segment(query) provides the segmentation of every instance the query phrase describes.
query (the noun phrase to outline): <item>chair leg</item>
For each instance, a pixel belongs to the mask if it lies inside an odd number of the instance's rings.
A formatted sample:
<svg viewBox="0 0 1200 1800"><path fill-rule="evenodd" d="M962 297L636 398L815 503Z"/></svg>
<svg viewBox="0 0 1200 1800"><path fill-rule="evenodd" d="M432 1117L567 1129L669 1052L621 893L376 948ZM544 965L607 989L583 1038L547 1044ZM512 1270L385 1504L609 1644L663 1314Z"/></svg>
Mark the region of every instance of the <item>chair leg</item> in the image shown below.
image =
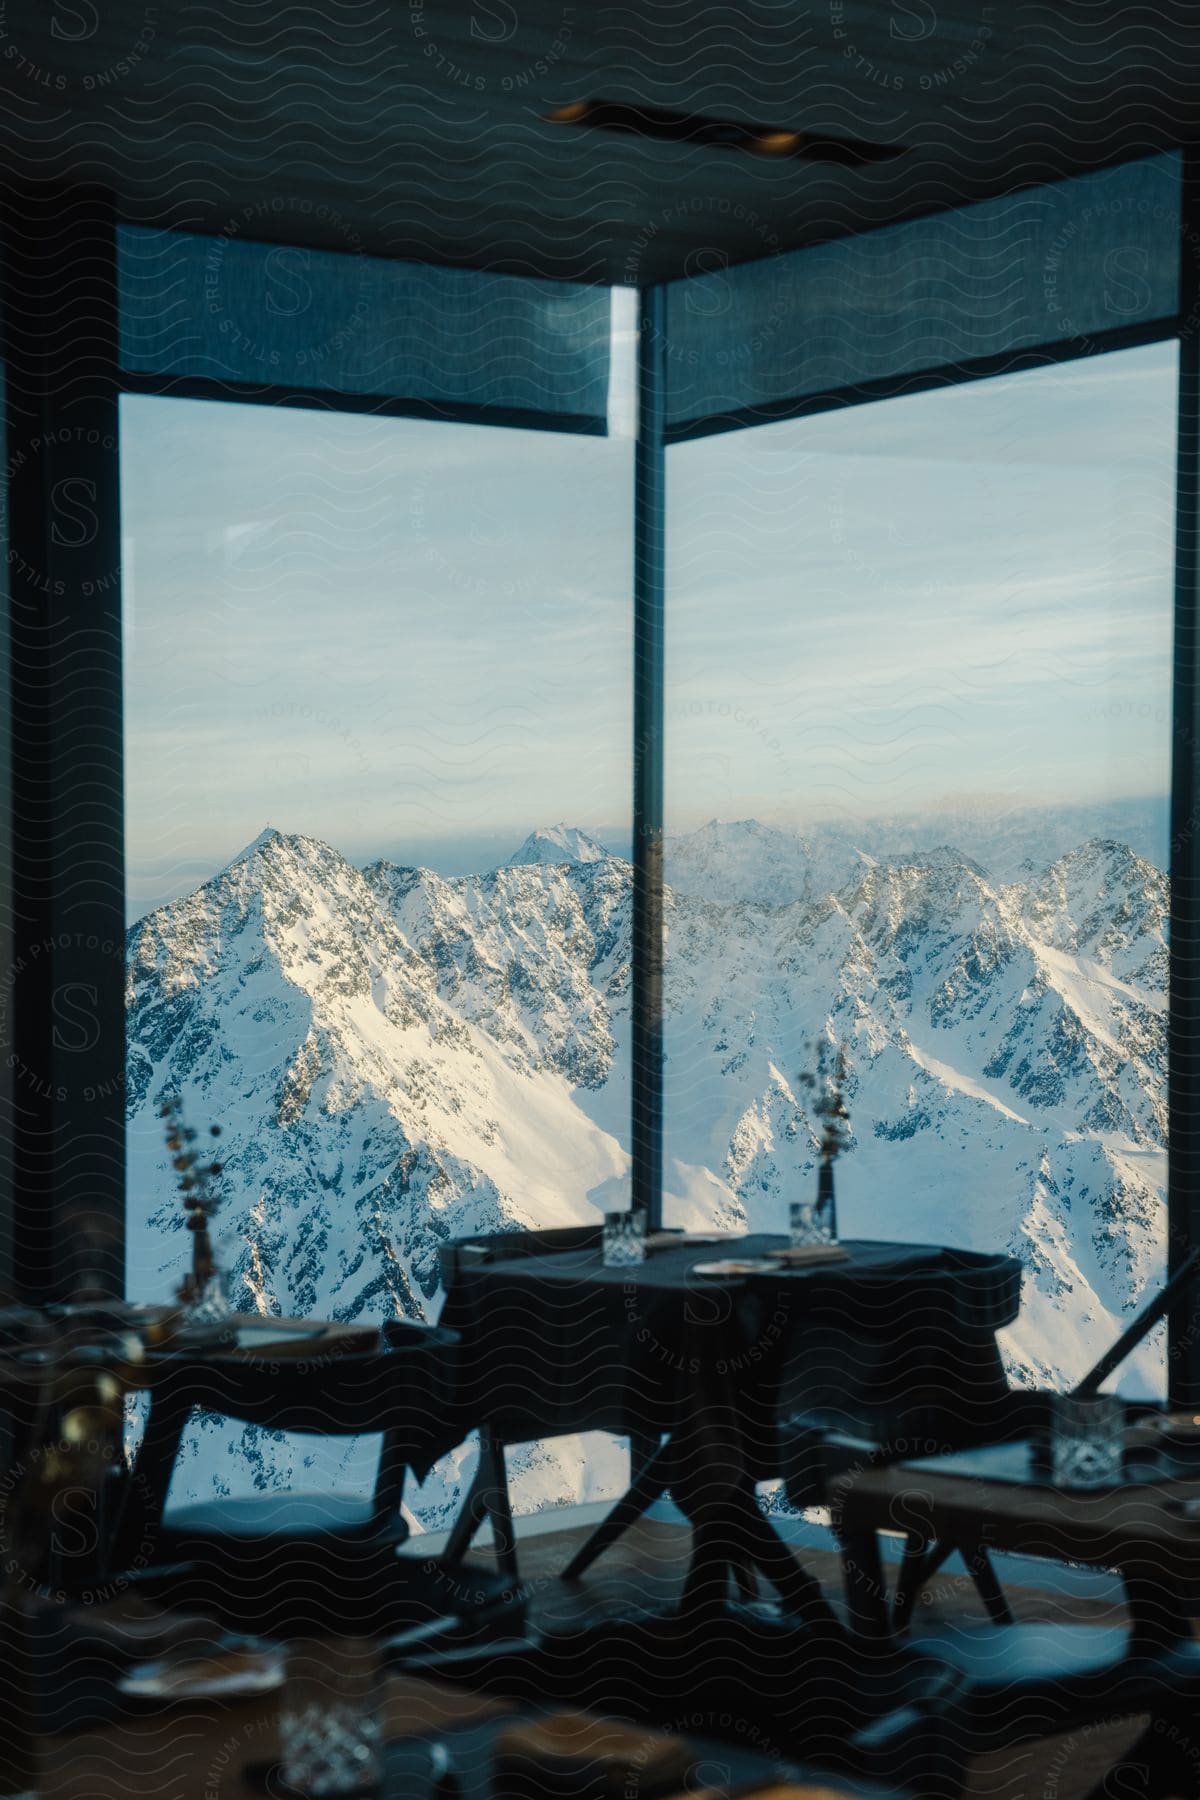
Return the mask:
<svg viewBox="0 0 1200 1800"><path fill-rule="evenodd" d="M881 1640L889 1636L892 1628L877 1533L872 1530L852 1535L844 1533L840 1535L845 1603L851 1630L857 1638Z"/></svg>

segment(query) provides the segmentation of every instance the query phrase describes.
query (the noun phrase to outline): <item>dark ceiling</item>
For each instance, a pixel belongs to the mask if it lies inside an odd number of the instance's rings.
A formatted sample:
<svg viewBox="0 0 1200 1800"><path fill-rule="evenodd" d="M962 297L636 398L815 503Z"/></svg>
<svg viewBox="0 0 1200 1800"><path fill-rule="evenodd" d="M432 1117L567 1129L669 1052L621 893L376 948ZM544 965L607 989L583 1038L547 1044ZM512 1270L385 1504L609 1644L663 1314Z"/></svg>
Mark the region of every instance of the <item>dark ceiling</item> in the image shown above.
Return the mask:
<svg viewBox="0 0 1200 1800"><path fill-rule="evenodd" d="M739 5L673 0L588 5L585 0L9 0L0 7L0 140L11 177L88 178L114 188L128 220L589 281L643 283L783 249L1200 138L1200 9L1193 0L1134 6L1087 0L1052 5L1010 0L742 0ZM544 121L549 109L590 98L905 147L898 158L852 169L685 142L651 141Z"/></svg>

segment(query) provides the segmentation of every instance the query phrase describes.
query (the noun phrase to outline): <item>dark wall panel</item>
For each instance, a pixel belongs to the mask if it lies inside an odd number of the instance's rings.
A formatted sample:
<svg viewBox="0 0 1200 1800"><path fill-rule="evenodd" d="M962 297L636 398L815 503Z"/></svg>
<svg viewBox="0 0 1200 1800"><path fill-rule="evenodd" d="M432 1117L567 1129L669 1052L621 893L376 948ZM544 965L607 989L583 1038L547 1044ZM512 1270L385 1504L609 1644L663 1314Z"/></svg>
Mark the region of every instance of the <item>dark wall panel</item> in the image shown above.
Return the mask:
<svg viewBox="0 0 1200 1800"><path fill-rule="evenodd" d="M119 230L122 365L132 372L426 401L441 404L604 418L608 402L610 290L387 260L358 253L351 233L344 254L253 242L250 220L245 235L200 236L128 227ZM296 219L297 236L305 235L306 220Z"/></svg>
<svg viewBox="0 0 1200 1800"><path fill-rule="evenodd" d="M719 415L762 410L767 418L778 404L1053 344L1079 355L1113 332L1131 333L1174 318L1177 311L1181 157L1170 154L823 245L764 258L730 269L717 266L668 287L668 428Z"/></svg>

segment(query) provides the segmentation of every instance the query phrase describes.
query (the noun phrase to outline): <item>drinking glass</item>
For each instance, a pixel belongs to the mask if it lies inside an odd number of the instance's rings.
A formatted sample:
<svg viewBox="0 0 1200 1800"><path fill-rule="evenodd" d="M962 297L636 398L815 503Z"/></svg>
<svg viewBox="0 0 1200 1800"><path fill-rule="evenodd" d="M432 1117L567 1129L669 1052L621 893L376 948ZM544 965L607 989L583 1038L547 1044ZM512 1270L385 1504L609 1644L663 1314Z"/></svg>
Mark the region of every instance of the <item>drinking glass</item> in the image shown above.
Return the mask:
<svg viewBox="0 0 1200 1800"><path fill-rule="evenodd" d="M223 1324L233 1316L234 1309L229 1297L226 1279L221 1271L215 1269L205 1280L199 1292L187 1308L186 1317L188 1323L194 1325Z"/></svg>
<svg viewBox="0 0 1200 1800"><path fill-rule="evenodd" d="M280 1763L284 1786L315 1800L328 1795L365 1795L377 1792L382 1776L382 1743L380 1663L377 1644L368 1639L347 1638L296 1642L288 1651L287 1677L280 1710Z"/></svg>
<svg viewBox="0 0 1200 1800"><path fill-rule="evenodd" d="M608 1267L630 1266L644 1262L646 1254L646 1215L642 1209L623 1209L604 1213L602 1244L604 1265Z"/></svg>
<svg viewBox="0 0 1200 1800"><path fill-rule="evenodd" d="M1110 1393L1083 1397L1056 1395L1051 1400L1050 1421L1051 1474L1054 1483L1065 1488L1084 1489L1103 1487L1119 1481L1123 1473L1125 1410L1119 1397Z"/></svg>
<svg viewBox="0 0 1200 1800"><path fill-rule="evenodd" d="M836 1241L832 1210L828 1207L812 1201L799 1200L789 1203L789 1240L791 1249L798 1249L831 1244Z"/></svg>

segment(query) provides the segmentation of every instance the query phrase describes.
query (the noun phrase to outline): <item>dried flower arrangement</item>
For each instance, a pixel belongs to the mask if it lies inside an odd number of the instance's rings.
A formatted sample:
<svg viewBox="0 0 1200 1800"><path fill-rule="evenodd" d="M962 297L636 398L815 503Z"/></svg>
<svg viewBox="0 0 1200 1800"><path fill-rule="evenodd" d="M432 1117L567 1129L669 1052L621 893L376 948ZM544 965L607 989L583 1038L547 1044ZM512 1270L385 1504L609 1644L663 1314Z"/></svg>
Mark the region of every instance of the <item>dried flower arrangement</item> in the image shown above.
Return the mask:
<svg viewBox="0 0 1200 1800"><path fill-rule="evenodd" d="M830 1063L831 1045L822 1037L816 1046L816 1071L801 1073L800 1084L814 1092L813 1114L821 1123L820 1156L816 1217L830 1227L833 1237L837 1235L836 1208L833 1173L833 1165L838 1155L848 1148L851 1136L850 1120L844 1094L846 1071L846 1044L839 1045L831 1070Z"/></svg>
<svg viewBox="0 0 1200 1800"><path fill-rule="evenodd" d="M218 1159L205 1162L195 1147L199 1133L184 1124L179 1096L170 1096L163 1101L158 1112L165 1122L167 1148L172 1154L172 1167L180 1173L179 1187L187 1214L187 1228L193 1235L192 1269L179 1286L177 1296L193 1315L201 1308L213 1319L230 1311L213 1249L209 1226L220 1202L213 1186L225 1167ZM220 1125L209 1127L212 1138L220 1137Z"/></svg>

